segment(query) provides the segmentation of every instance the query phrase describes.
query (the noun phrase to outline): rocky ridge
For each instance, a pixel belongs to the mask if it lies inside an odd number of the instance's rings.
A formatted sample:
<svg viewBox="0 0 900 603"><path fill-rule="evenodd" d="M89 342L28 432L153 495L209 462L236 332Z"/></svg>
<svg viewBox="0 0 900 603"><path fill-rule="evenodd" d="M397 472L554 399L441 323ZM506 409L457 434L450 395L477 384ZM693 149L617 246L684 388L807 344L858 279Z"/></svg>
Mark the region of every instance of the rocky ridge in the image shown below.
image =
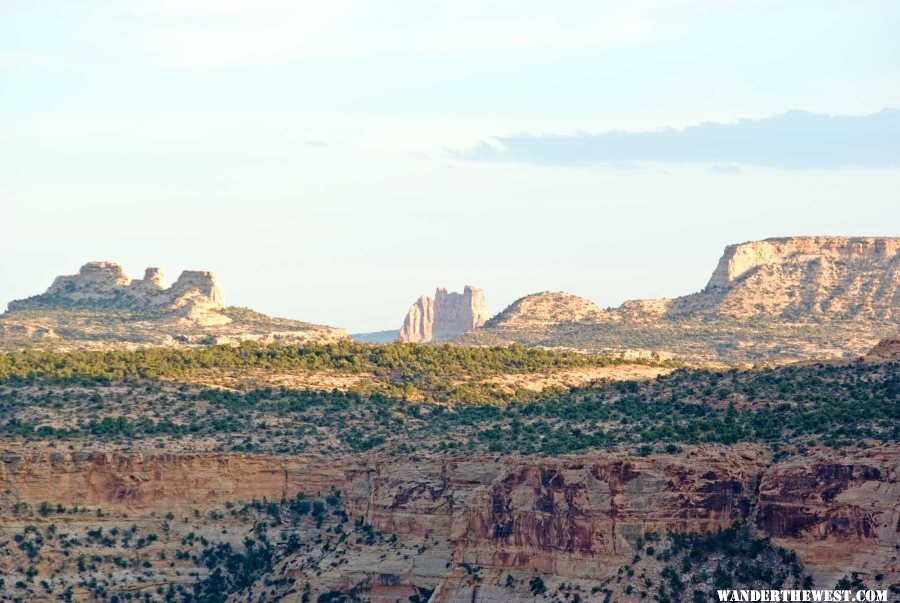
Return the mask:
<svg viewBox="0 0 900 603"><path fill-rule="evenodd" d="M463 293L449 292L444 288L438 288L434 297L422 296L412 305L406 316L399 333L399 340L408 343L420 343L452 339L467 331L483 326L488 317L483 290L466 284Z"/></svg>
<svg viewBox="0 0 900 603"><path fill-rule="evenodd" d="M887 333L895 333L900 319L900 237L787 237L727 246L706 287L700 292L671 299L630 300L613 309L601 310L588 300L564 293L543 293L525 296L488 321L483 330L462 336L461 341L478 344L509 342L594 351L649 354L667 352L684 359L704 359L722 362L806 359L827 356L852 356L862 354Z"/></svg>

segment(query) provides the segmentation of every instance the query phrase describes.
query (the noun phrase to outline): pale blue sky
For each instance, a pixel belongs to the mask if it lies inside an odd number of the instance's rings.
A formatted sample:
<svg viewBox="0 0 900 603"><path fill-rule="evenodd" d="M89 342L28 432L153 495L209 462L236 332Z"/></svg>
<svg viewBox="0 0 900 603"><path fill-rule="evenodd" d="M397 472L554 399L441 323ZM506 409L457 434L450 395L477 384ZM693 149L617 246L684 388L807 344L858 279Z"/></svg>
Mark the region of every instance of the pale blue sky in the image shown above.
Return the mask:
<svg viewBox="0 0 900 603"><path fill-rule="evenodd" d="M284 316L365 330L397 327L412 300L439 285L459 290L466 282L483 287L494 312L527 292L564 289L608 306L630 298L679 295L702 288L726 243L788 234L900 234L900 154L896 112L900 105L900 5L893 2L490 2L189 0L42 2L4 0L0 5L0 254L0 304L43 290L57 273L72 273L88 259L118 260L136 277L149 265L160 265L173 279L182 268L216 270L229 302ZM689 128L709 121L726 125Z"/></svg>

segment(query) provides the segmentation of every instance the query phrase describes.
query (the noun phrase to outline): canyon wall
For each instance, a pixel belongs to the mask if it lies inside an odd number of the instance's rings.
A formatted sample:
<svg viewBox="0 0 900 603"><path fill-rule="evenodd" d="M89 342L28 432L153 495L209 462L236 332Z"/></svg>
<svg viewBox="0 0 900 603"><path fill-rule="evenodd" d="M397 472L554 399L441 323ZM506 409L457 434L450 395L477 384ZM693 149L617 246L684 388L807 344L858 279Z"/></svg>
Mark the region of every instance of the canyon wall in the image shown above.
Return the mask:
<svg viewBox="0 0 900 603"><path fill-rule="evenodd" d="M290 498L299 492L320 496L339 489L349 514L403 540L445 542L446 560L484 567L487 574L519 569L576 579L605 579L635 555L638 540L649 532L705 532L727 527L736 521L754 525L759 533L798 553L819 584L830 586L847 572L882 573L895 583L900 576L897 548L900 529L899 445L894 444L864 450L842 451L821 450L775 463L767 447L751 445L695 447L679 454L635 457L608 452L553 458L476 457L472 458L433 457L418 461L372 456L275 458L243 454L133 454L33 452L0 454L0 507L8 509L17 502L96 506L129 510L129 514L208 508L237 500ZM435 601L457 600L460 586L449 572L439 583ZM364 566L340 574L345 585L367 579Z"/></svg>

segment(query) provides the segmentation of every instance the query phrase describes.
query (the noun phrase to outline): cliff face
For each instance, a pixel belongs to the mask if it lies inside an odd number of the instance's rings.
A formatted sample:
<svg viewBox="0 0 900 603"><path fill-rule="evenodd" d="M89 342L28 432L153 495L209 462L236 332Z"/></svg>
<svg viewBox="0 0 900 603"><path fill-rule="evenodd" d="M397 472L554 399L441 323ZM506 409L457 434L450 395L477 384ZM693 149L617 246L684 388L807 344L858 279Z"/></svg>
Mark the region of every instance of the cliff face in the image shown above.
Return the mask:
<svg viewBox="0 0 900 603"><path fill-rule="evenodd" d="M850 237L791 237L738 244L727 247L704 292L677 300L676 313L713 312L738 317L761 315L789 318L820 317L837 320L871 319L900 320L900 238Z"/></svg>
<svg viewBox="0 0 900 603"><path fill-rule="evenodd" d="M852 571L874 573L881 569L894 576L900 572L897 549L900 544L900 488L897 477L900 466L900 446L896 444L866 451L861 451L838 457L822 453L809 458L793 459L775 465L763 475L759 490L756 513L756 525L761 532L772 537L775 542L794 549L820 576L831 578Z"/></svg>
<svg viewBox="0 0 900 603"><path fill-rule="evenodd" d="M161 454L5 453L0 458L0 505L10 509L16 502L98 506L128 511L130 516L196 509L202 513L216 505L237 500L290 498L301 491L318 496L340 489L347 513L404 542L424 543L417 561L386 560L376 555L334 567L322 579L343 589L353 587L395 593L414 583L436 589L434 601L473 600L471 582L450 567L477 566L485 569L480 600L509 572L536 572L567 580L604 580L638 553L639 541L649 532L705 532L727 527L736 521L754 525L760 534L796 551L820 585L829 585L848 572L885 573L887 584L900 578L897 556L900 447L895 444L843 454L824 450L773 464L769 450L760 446L701 446L681 454L640 457L596 453L552 459L497 457L403 459L376 455L324 459L317 457L274 458L239 454ZM283 574L295 578L298 589L311 578L288 556Z"/></svg>
<svg viewBox="0 0 900 603"><path fill-rule="evenodd" d="M434 298L423 295L410 307L399 333L399 340L407 343L427 342L433 340L434 310Z"/></svg>
<svg viewBox="0 0 900 603"><path fill-rule="evenodd" d="M890 260L895 257L900 249L900 238L852 237L822 237L797 237L775 238L752 242L730 245L726 249L708 283L708 287L728 287L749 271L765 265L799 263L822 260L833 262L864 261L869 260L877 263Z"/></svg>
<svg viewBox="0 0 900 603"><path fill-rule="evenodd" d="M425 342L451 339L467 331L483 326L488 317L484 293L481 289L466 285L463 293L449 292L444 288L437 288L434 298L422 295L408 312L399 335L399 340L405 342Z"/></svg>

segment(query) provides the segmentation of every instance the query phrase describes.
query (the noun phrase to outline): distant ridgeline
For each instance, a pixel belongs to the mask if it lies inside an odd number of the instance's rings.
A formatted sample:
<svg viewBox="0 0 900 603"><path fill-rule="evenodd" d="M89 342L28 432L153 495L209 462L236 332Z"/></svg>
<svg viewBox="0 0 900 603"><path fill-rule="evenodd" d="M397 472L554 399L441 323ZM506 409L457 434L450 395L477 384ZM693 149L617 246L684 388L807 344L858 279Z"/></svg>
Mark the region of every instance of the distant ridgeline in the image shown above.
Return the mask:
<svg viewBox="0 0 900 603"><path fill-rule="evenodd" d="M664 354L722 362L783 360L859 355L880 340L900 331L900 238L876 237L795 237L770 239L728 246L703 291L677 298L627 301L617 308L602 310L587 299L561 292L535 294L521 298L487 322L482 329L464 334L459 340L472 344L494 344L506 342L632 354Z"/></svg>
<svg viewBox="0 0 900 603"><path fill-rule="evenodd" d="M617 308L602 309L585 299L563 292L528 294L489 319L483 290L467 285L461 294L439 288L433 297L423 295L411 306L400 329L354 336L363 342L452 342L467 345L505 345L511 343L618 355L622 357L726 364L791 361L818 358L851 358L900 333L900 237L823 237L776 238L728 246L703 291L675 298L627 301ZM76 276L59 276L45 293L10 303L8 311L0 317L0 349L45 348L61 349L88 348L98 349L231 343L249 340L267 343L323 343L347 337L345 330L265 316L250 310L225 306L215 275L206 271L185 271L168 287L159 268L147 268L143 279L130 280L117 263L94 262L84 265Z"/></svg>
<svg viewBox="0 0 900 603"><path fill-rule="evenodd" d="M167 286L163 272L158 268L147 268L142 279L130 279L119 264L111 262L90 262L81 267L77 275L58 276L45 293L9 303L8 311L0 317L0 348L40 347L68 348L73 347L107 348L152 345L206 344L248 340L270 342L283 341L293 343L330 341L346 336L342 330L283 319L275 319L246 309L227 307L215 275L207 271L184 271L171 286Z"/></svg>

